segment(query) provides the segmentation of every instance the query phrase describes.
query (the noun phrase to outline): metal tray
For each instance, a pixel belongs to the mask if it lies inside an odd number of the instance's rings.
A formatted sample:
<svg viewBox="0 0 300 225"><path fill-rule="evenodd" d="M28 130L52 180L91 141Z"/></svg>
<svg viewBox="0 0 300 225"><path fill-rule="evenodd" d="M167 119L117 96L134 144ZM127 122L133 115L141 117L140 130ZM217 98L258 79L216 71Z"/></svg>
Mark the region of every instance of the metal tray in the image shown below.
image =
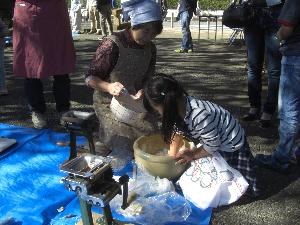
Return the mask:
<svg viewBox="0 0 300 225"><path fill-rule="evenodd" d="M100 156L85 153L71 160L65 162L60 166L60 170L64 172L85 178L89 178L94 176L94 172L99 168L103 167L106 163L107 165L105 158Z"/></svg>

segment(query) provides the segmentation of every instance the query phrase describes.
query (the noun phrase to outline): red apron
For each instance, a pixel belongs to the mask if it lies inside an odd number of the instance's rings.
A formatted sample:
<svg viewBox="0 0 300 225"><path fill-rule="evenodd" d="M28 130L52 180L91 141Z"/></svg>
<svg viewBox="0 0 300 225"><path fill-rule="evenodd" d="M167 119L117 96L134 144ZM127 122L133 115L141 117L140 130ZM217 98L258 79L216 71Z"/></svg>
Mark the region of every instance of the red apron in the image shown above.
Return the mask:
<svg viewBox="0 0 300 225"><path fill-rule="evenodd" d="M16 0L14 12L13 37L13 69L16 76L31 78L42 78L54 75L68 74L75 71L75 52L71 32L70 24L67 7L65 0Z"/></svg>

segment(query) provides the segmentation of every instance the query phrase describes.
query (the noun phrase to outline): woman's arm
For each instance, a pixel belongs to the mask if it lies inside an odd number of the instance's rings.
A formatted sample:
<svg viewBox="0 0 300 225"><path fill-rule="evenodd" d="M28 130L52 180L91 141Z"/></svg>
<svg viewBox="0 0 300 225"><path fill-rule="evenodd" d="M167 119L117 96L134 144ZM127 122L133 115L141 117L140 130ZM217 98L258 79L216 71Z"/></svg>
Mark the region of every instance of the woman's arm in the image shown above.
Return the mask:
<svg viewBox="0 0 300 225"><path fill-rule="evenodd" d="M85 81L88 86L96 90L109 93L113 95L118 95L122 92L123 88L124 88L122 84L118 82L112 83L109 82L109 78L111 72L115 66L118 60L119 54L119 50L117 45L113 41L108 39L104 39L104 40L100 42L90 66L88 73L87 72Z"/></svg>
<svg viewBox="0 0 300 225"><path fill-rule="evenodd" d="M122 92L124 87L121 83L118 82L110 83L99 78L94 76L90 76L86 78L86 84L90 87L96 90L109 93L110 94L115 96L119 96Z"/></svg>

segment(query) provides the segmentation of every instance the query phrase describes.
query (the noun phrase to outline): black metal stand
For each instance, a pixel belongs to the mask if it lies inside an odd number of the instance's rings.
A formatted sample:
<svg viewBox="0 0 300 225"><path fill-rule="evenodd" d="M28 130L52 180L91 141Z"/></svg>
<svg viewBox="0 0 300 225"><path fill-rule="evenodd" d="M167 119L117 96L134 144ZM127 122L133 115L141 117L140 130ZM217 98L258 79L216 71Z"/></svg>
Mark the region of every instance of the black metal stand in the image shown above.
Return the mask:
<svg viewBox="0 0 300 225"><path fill-rule="evenodd" d="M69 160L74 158L77 156L77 152L76 137L79 136L83 136L87 138L89 145L89 153L94 154L95 154L95 147L93 139L93 131L96 129L97 125L97 120L95 116L95 113L87 113L75 111L72 111L65 113L62 118L62 124L67 131L69 132L70 136L70 153Z"/></svg>

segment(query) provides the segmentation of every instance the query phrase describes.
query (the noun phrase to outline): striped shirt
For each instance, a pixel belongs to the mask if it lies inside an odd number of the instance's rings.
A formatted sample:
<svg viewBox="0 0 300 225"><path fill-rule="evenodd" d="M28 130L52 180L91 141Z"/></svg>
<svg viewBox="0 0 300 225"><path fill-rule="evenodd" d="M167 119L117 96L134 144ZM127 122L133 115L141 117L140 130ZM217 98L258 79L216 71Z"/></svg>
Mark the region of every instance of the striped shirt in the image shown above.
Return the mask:
<svg viewBox="0 0 300 225"><path fill-rule="evenodd" d="M245 140L245 134L244 130L239 123L228 111L221 107L211 102L207 101L198 100L192 97L188 96L187 99L186 111L186 115L184 119L184 123L186 124L188 132L192 139L203 145L203 147L207 152L212 153L216 151L220 151L233 152L240 149L243 145Z"/></svg>

